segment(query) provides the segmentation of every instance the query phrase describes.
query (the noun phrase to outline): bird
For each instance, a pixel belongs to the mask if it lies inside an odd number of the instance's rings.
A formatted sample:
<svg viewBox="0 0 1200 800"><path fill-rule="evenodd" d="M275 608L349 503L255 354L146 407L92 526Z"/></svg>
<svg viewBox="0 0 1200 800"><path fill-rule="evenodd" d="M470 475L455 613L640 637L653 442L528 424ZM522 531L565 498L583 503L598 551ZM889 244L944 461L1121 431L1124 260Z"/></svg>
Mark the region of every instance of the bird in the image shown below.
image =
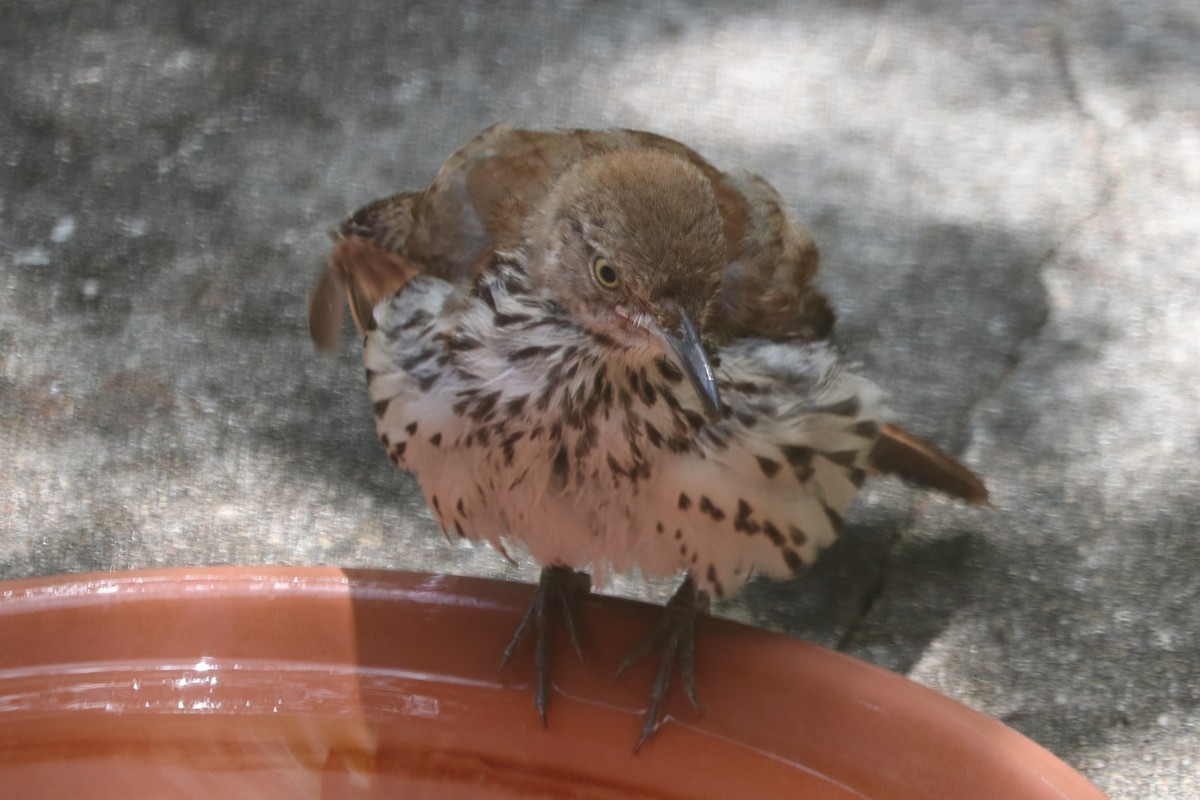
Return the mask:
<svg viewBox="0 0 1200 800"><path fill-rule="evenodd" d="M346 303L362 336L366 380L380 440L392 463L415 473L434 516L447 536L487 541L501 551L518 541L543 569L532 602L501 657L501 669L531 636L534 648L534 703L544 725L547 718L550 626L561 615L575 649L582 654L578 601L614 573L683 577L658 626L621 663L620 672L654 652L659 658L635 752L659 729L674 669L694 705L695 623L712 602L734 596L754 574L784 580L811 564L837 536L852 500L869 475L890 474L978 505L988 502L984 482L952 456L894 423L882 390L845 361L830 341L835 313L814 284L820 256L811 235L788 218L780 195L765 179L746 172L721 172L688 146L663 136L629 129L526 131L504 123L484 130L449 157L426 189L384 197L355 211L334 233L334 248L308 302L310 333L319 350L336 350Z"/></svg>

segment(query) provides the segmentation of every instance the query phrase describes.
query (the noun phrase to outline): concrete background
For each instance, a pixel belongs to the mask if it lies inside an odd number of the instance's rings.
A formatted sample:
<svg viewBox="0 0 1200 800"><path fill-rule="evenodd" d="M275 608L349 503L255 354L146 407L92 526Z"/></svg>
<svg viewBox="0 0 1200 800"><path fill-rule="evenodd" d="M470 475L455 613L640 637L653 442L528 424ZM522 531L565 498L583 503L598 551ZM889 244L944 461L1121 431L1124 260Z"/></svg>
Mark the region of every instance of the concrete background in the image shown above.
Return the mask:
<svg viewBox="0 0 1200 800"><path fill-rule="evenodd" d="M383 193L425 185L445 155L481 127L504 118L532 126L630 126L679 137L725 168L748 167L770 178L824 251L823 284L840 313L839 343L891 395L894 408L913 429L960 453L989 481L995 508L976 511L881 480L862 495L844 538L810 574L789 584L758 584L718 612L802 636L894 669L1009 723L1073 764L1115 798L1200 798L1200 382L1200 7L1192 0L776 3L364 2L33 2L0 6L0 577L199 563L315 563L449 571L530 579L486 549L450 548L434 530L411 481L394 470L377 445L353 343L337 361L314 358L304 326L304 298L328 248L327 232L352 208ZM654 598L670 588L621 581L617 591Z"/></svg>

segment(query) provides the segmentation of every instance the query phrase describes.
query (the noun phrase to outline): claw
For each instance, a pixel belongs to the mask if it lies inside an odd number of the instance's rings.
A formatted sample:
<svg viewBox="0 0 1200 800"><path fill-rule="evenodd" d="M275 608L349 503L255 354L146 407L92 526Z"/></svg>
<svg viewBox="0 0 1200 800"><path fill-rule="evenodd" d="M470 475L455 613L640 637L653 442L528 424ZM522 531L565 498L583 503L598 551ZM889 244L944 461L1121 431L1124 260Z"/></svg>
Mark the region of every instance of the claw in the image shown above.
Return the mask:
<svg viewBox="0 0 1200 800"><path fill-rule="evenodd" d="M504 668L532 630L534 634L535 665L534 704L545 729L547 725L547 706L550 662L549 626L554 600L558 599L573 647L579 656L583 658L578 617L580 599L590 591L590 579L588 575L563 566L551 566L543 569L534 598L502 654L498 670Z"/></svg>
<svg viewBox="0 0 1200 800"><path fill-rule="evenodd" d="M634 664L656 649L659 653L660 663L650 691L650 697L639 739L634 748L635 754L652 737L661 723L662 709L669 689L671 672L678 661L686 695L694 707L700 708L695 689L695 624L698 617L709 610L709 597L699 590L689 574L667 604L661 622L621 663L617 675L621 676Z"/></svg>

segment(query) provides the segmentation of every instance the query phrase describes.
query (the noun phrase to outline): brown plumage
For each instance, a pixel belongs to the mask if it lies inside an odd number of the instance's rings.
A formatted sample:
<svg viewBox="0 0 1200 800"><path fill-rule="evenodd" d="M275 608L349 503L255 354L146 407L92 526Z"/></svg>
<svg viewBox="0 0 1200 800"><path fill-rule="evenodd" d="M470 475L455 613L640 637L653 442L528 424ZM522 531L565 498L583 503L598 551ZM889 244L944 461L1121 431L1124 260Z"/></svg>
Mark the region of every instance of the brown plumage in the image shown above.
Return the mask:
<svg viewBox="0 0 1200 800"><path fill-rule="evenodd" d="M582 160L600 153L639 148L661 150L688 160L709 180L723 224L725 267L712 316L700 326L704 336L717 341L752 335L775 339L820 340L832 334L835 313L812 283L818 271L819 253L809 233L788 219L778 194L763 178L746 173L724 174L683 144L655 134L630 130L537 132L499 124L481 132L447 159L426 191L395 194L362 207L340 226L325 270L309 297L309 329L319 350L335 350L347 301L359 331L365 331L376 303L398 291L415 274L429 274L452 282L474 280L495 251L518 247L536 209L565 170ZM884 425L870 461L874 470L978 504L986 504L989 495L981 480L948 453L897 426Z"/></svg>
<svg viewBox="0 0 1200 800"><path fill-rule="evenodd" d="M388 197L358 210L336 233L334 253L308 304L313 339L325 350L336 344L345 293L364 340L368 387L381 441L395 465L413 470L442 529L470 539L518 540L544 568L535 599L503 659L531 632L535 641L535 704L545 720L548 680L547 620L560 600L574 636L574 600L584 590L583 569L685 576L661 626L631 658L657 650L661 657L638 747L656 730L673 665L679 663L691 698L694 620L709 598L736 593L754 573L784 578L809 564L837 537L849 505L870 471L885 472L978 503L987 501L984 486L968 469L932 445L887 422L880 389L848 368L826 342L834 320L828 304L812 284L819 260L810 236L786 218L777 193L760 177L722 173L677 141L634 131L536 133L495 126L452 155L426 191Z"/></svg>

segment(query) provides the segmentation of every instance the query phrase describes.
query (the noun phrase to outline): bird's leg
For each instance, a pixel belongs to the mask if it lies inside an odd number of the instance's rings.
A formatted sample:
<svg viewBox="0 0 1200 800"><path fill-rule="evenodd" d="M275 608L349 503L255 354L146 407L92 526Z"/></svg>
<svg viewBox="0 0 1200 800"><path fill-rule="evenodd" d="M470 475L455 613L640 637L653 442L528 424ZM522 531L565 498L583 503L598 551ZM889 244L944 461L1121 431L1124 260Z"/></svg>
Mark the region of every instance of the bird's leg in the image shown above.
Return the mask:
<svg viewBox="0 0 1200 800"><path fill-rule="evenodd" d="M663 617L659 624L623 661L618 670L618 676L642 658L655 650L659 652L660 663L650 694L650 698L639 740L634 749L636 753L655 732L661 720L662 709L669 687L671 673L677 661L683 680L684 690L692 705L699 708L695 690L694 668L695 660L695 624L698 617L709 610L709 599L706 593L700 591L689 574L665 606Z"/></svg>
<svg viewBox="0 0 1200 800"><path fill-rule="evenodd" d="M533 601L523 617L502 655L499 668L503 669L530 632L534 631L535 663L534 703L545 728L549 676L550 654L548 629L555 601L561 604L561 609L572 644L578 655L582 658L578 618L580 600L590 592L590 579L587 573L576 571L564 566L551 566L543 568Z"/></svg>

